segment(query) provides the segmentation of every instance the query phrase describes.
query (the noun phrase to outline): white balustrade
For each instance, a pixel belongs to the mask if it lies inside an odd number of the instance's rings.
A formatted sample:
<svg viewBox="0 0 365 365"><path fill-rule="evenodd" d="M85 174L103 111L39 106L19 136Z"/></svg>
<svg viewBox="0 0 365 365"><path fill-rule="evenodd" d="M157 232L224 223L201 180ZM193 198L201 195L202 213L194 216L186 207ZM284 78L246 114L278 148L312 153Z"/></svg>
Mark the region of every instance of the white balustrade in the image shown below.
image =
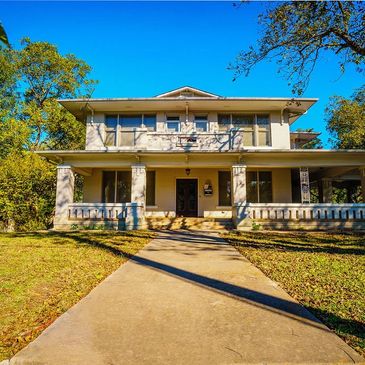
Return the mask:
<svg viewBox="0 0 365 365"><path fill-rule="evenodd" d="M344 221L353 220L365 221L365 204L316 204L302 204L268 203L248 203L242 205L248 218L255 220L281 220L285 221L302 220L306 220L331 221L340 220Z"/></svg>
<svg viewBox="0 0 365 365"><path fill-rule="evenodd" d="M106 220L125 220L130 217L140 217L144 216L144 208L143 204L131 203L73 203L69 205L69 211L68 216L69 220Z"/></svg>

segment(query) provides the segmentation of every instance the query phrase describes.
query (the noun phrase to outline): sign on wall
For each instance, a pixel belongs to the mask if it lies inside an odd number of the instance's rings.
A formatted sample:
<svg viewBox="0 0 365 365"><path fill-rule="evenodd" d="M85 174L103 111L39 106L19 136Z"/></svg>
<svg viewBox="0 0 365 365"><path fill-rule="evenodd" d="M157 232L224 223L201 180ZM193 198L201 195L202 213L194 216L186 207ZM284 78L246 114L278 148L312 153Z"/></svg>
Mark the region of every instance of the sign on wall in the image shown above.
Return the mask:
<svg viewBox="0 0 365 365"><path fill-rule="evenodd" d="M310 193L309 176L309 172L308 168L300 168L300 178L301 194L301 198L302 204L305 203L310 203Z"/></svg>

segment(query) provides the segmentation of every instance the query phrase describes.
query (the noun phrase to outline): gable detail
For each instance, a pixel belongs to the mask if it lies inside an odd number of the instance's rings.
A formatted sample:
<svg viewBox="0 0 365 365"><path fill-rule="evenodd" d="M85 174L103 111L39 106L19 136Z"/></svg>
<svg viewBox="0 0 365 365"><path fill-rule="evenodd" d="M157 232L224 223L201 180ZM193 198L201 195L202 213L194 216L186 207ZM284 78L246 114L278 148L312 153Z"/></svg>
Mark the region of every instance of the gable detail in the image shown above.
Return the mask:
<svg viewBox="0 0 365 365"><path fill-rule="evenodd" d="M202 90L187 86L179 88L170 91L156 96L156 98L169 98L167 97L175 98L179 98L177 97L184 98L204 97L211 98L218 98L219 96Z"/></svg>

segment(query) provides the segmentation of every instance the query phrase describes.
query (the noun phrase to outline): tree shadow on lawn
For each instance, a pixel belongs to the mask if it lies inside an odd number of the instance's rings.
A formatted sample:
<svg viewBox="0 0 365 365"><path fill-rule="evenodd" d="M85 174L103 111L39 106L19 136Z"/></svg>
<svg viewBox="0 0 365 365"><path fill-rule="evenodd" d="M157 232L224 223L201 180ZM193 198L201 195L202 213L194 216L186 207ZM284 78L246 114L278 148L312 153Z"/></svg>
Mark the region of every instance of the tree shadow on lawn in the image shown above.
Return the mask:
<svg viewBox="0 0 365 365"><path fill-rule="evenodd" d="M36 240L51 239L50 245L58 245L76 244L95 247L99 249L107 251L119 257L121 256L125 256L125 251L121 249L121 246L132 246L140 243L134 240L142 239L147 241L155 236L151 233L122 232L94 231L77 231L73 232L67 231L60 232L54 231L40 231L36 232L27 232L7 233L6 236L13 238L30 238ZM43 247L35 242L36 243L30 243L22 239L19 243L28 245L30 247Z"/></svg>
<svg viewBox="0 0 365 365"><path fill-rule="evenodd" d="M365 347L364 349L365 341L365 323L355 320L345 319L334 314L308 305L303 305L319 319L325 323L329 328L335 330L338 334L353 336L357 338L359 342L362 342L363 349L363 353L365 353Z"/></svg>
<svg viewBox="0 0 365 365"><path fill-rule="evenodd" d="M268 232L264 233L240 233L236 236L232 235L225 235L224 238L234 246L248 247L258 249L271 249L283 251L290 251L314 253L341 254L356 255L365 255L365 239L363 235L354 235L360 239L357 239L342 241L336 240L335 237L321 239L320 237L314 236L306 237L305 234L301 235L290 235L278 234Z"/></svg>
<svg viewBox="0 0 365 365"><path fill-rule="evenodd" d="M185 270L136 255L126 251L121 247L114 247L103 242L92 239L86 235L78 235L68 232L64 232L60 234L65 238L71 238L84 245L90 245L99 249L107 251L117 256L122 256L138 264L165 274L201 287L245 302L256 307L273 312L291 319L316 328L319 330L328 332L328 329L322 325L314 315L316 315L325 322L332 328L345 335L355 336L360 339L364 339L365 335L364 324L354 320L347 320L328 312L323 311L310 307L304 307L298 303L243 287Z"/></svg>

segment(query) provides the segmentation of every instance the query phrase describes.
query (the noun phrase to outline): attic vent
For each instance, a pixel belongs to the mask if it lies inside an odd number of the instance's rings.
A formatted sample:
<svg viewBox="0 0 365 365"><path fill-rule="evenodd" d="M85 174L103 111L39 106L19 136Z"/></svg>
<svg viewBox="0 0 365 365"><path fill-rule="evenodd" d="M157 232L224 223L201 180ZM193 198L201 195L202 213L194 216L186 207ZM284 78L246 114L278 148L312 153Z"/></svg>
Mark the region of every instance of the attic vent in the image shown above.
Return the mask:
<svg viewBox="0 0 365 365"><path fill-rule="evenodd" d="M181 91L180 93L180 97L193 97L194 95L195 94L191 91L187 90L188 91Z"/></svg>

